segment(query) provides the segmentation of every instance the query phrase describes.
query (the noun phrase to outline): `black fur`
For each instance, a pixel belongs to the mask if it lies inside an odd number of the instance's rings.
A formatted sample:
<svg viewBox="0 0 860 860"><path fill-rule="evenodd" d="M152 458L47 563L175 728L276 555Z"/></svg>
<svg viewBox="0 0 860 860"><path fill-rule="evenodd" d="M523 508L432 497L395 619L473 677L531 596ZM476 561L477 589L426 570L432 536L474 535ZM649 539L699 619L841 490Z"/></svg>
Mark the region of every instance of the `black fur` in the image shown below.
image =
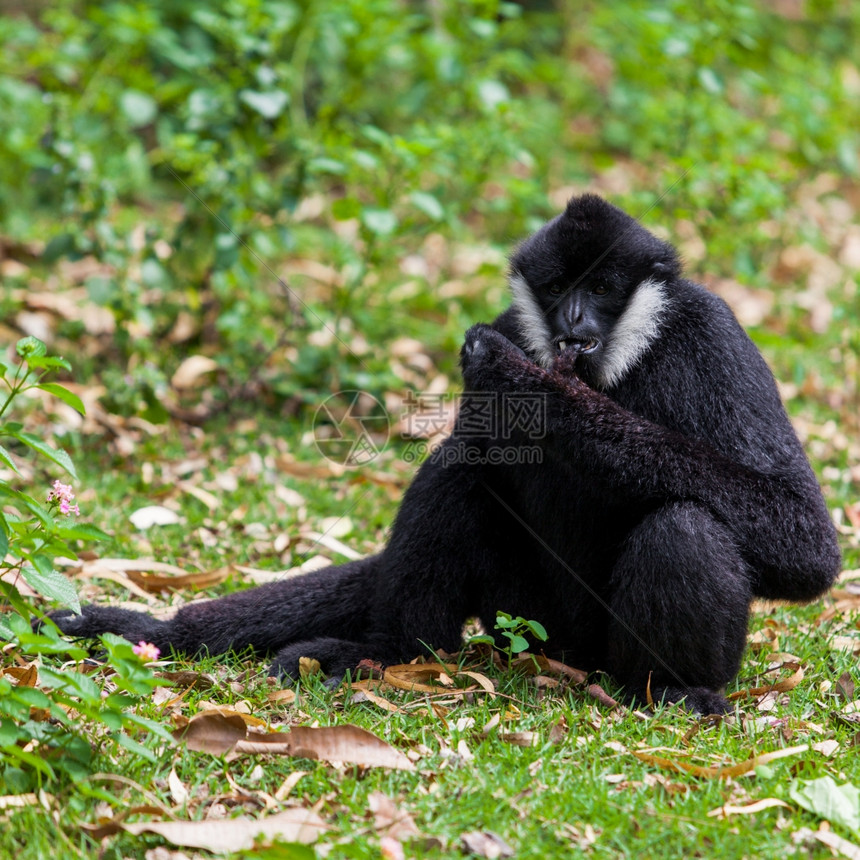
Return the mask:
<svg viewBox="0 0 860 860"><path fill-rule="evenodd" d="M491 325L469 329L461 357L467 394L453 436L422 466L403 500L386 549L376 556L184 608L170 621L99 605L53 616L63 633L89 637L107 631L191 654L251 647L275 655L271 673L296 678L299 656L315 657L330 675L339 676L363 659L390 663L412 658L429 646L450 651L458 649L463 621L477 615L492 630L497 610L540 620L550 634L543 650L578 667L609 669L631 696L642 698L650 677L651 695L705 712L726 710L722 690L738 671L745 640L749 602L754 597L808 601L828 590L841 566L835 533L813 474L788 420L765 362L724 303L700 286L681 278L676 253L624 213L592 195L572 200L565 211L524 243L511 260L516 304ZM547 412L540 434L508 427L477 438L467 431L469 413L485 401L491 392L499 420L503 394L538 395ZM486 466L474 460L498 447L538 446L543 462Z"/></svg>

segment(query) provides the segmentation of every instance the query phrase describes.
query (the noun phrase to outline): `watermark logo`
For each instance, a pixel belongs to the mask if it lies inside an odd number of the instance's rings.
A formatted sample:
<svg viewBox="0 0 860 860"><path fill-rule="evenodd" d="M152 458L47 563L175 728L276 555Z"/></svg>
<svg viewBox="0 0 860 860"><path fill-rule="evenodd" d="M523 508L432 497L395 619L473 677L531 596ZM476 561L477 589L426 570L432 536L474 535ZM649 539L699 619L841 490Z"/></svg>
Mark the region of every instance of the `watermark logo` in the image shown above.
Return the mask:
<svg viewBox="0 0 860 860"><path fill-rule="evenodd" d="M482 465L531 465L543 462L543 451L540 445L530 444L545 438L547 422L547 407L545 395L532 393L467 392L461 395L413 392L406 395L396 426L407 445L401 455L407 463L419 462L429 456L444 467L459 464ZM344 466L353 467L365 465L375 459L387 444L391 430L391 420L383 404L369 393L357 390L348 390L332 395L323 402L314 416L313 436L316 447L323 457ZM455 439L444 440L455 426Z"/></svg>
<svg viewBox="0 0 860 860"><path fill-rule="evenodd" d="M355 390L347 390L335 394L326 399L316 411L313 423L313 434L315 445L322 456L341 465L352 467L364 465L376 458L384 448L389 438L390 424L388 413L381 402L366 392Z"/></svg>

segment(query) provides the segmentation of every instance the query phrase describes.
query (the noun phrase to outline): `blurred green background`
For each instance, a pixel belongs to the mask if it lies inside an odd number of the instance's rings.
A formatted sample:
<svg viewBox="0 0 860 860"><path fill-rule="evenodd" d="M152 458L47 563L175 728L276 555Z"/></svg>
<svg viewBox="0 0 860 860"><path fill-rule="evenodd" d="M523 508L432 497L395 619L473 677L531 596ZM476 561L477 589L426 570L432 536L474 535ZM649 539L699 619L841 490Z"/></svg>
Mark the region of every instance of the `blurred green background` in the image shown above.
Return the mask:
<svg viewBox="0 0 860 860"><path fill-rule="evenodd" d="M839 527L847 569L860 566L860 4L849 0L525 2L482 0L0 0L0 347L32 334L74 365L58 379L87 404L87 419L38 390L13 418L74 456L82 519L108 532L107 541L79 546L83 566L70 569L83 601L124 599L172 608L197 589L213 594L269 580L309 562L335 561L379 550L413 468L397 438L370 467L346 474L321 458L313 443L313 413L332 392L360 388L380 398L395 417L407 390L446 392L458 388L457 356L465 329L507 306L506 257L517 242L584 190L602 194L679 247L690 275L725 297L768 359ZM628 735L627 745L698 744L706 762L736 760L828 730L841 750L791 767L791 776L829 774L857 785L856 724L834 712L855 696L857 614L838 612L829 605L759 611L742 683L756 675L763 629L810 667L806 680L772 718L692 729L628 720L623 726L569 692L554 699L514 678L512 700L528 699L521 725L544 732L561 720L573 741L558 755L482 739L476 765L438 768L444 790L434 794L411 777L315 768L301 791L307 802L327 804L335 835L358 834L329 856L379 857L378 840L367 832L368 792L407 793L425 828L450 839L490 820L525 858L590 852L585 820L605 833L598 856L700 856L773 856L793 850L784 824L742 815L729 825L711 816L727 800L786 794L789 767L756 768L756 782L691 783L689 794L633 780L626 795L608 768L631 768L602 748ZM72 756L56 756L58 804L31 807L9 818L0 853L41 860L62 844L63 857L92 857L95 843L77 831L79 822L130 808L152 788L167 799L168 773L218 797L235 786L226 769L145 738L153 756L113 751L88 719L73 720L90 772L128 774L123 789L92 788ZM270 703L260 660L248 668L211 661L220 703L248 695L267 721L359 721L381 734L391 729L451 753L432 738L445 719L428 713L429 727L304 685L300 712ZM47 723L33 722L27 698L0 701L20 721L18 736L4 726L3 792L37 791L43 776L13 762L49 754ZM113 556L123 572L138 559L174 562L190 574L178 584L135 586L86 564ZM42 498L57 474L12 440L21 471L0 470L0 481ZM248 764L247 783L275 793L293 765L267 763L263 784ZM128 516L152 505L168 505L174 525L138 526ZM147 845L126 835L103 850L106 857L142 857ZM20 675L24 658L9 645L4 660ZM166 721L161 703L142 712ZM547 830L547 822L565 822L561 837Z"/></svg>
<svg viewBox="0 0 860 860"><path fill-rule="evenodd" d="M388 361L387 344L401 336L417 338L449 373L465 327L505 307L504 257L511 245L560 208L569 193L595 189L680 244L693 274L713 285L728 278L740 302L745 287L764 288L769 331L800 340L855 319L857 291L838 292L856 274L860 87L857 52L860 5L849 2L679 2L535 3L368 0L270 0L111 2L6 2L0 4L0 322L3 341L31 332L74 359L79 375L99 377L109 410L161 420L188 405L170 383L176 368L191 353L214 358L221 375L205 394L206 403L254 397L255 407L292 408L333 388L355 386L379 392L404 384ZM809 274L823 265L817 254L846 265L810 293ZM806 367L785 367L799 385ZM838 345L857 351L854 332ZM815 316L818 301L834 306Z"/></svg>

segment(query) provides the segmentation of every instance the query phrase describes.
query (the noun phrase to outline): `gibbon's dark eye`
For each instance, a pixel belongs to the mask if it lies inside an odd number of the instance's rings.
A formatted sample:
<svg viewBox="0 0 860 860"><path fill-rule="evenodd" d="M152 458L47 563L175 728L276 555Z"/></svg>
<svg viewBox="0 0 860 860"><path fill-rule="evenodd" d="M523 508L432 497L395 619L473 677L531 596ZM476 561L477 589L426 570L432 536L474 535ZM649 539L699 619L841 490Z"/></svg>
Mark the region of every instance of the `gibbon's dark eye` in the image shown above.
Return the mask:
<svg viewBox="0 0 860 860"><path fill-rule="evenodd" d="M564 287L558 284L554 284L549 287L549 293L554 296L561 296L564 292Z"/></svg>
<svg viewBox="0 0 860 860"><path fill-rule="evenodd" d="M600 296L605 295L609 292L609 288L604 285L598 285L592 290L592 294Z"/></svg>

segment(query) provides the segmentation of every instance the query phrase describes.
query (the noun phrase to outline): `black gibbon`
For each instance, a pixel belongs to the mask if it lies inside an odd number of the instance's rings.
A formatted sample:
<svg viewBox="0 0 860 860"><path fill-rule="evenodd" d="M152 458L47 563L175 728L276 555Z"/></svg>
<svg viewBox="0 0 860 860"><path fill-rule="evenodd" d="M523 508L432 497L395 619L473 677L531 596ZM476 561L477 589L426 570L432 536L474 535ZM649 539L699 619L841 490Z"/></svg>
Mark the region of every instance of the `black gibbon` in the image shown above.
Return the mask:
<svg viewBox="0 0 860 860"><path fill-rule="evenodd" d="M64 610L51 615L63 633L84 638L110 632L190 655L248 648L274 655L271 674L296 678L300 656L313 657L335 679L365 660L389 664L410 659L430 648L455 651L466 619L477 616L490 631L498 610L541 621L549 635L541 650L579 668L609 670L632 700L650 695L705 713L726 711L723 689L739 670L752 597L808 602L828 590L840 570L840 552L822 494L779 398L773 378L760 354L722 300L682 276L677 253L625 213L594 195L580 196L515 250L509 267L513 305L491 325L476 325L467 332L460 360L466 390L454 432L421 467L403 499L386 548L377 555L183 608L170 621L108 606L87 605L80 616ZM521 421L513 404L531 403L532 421Z"/></svg>

